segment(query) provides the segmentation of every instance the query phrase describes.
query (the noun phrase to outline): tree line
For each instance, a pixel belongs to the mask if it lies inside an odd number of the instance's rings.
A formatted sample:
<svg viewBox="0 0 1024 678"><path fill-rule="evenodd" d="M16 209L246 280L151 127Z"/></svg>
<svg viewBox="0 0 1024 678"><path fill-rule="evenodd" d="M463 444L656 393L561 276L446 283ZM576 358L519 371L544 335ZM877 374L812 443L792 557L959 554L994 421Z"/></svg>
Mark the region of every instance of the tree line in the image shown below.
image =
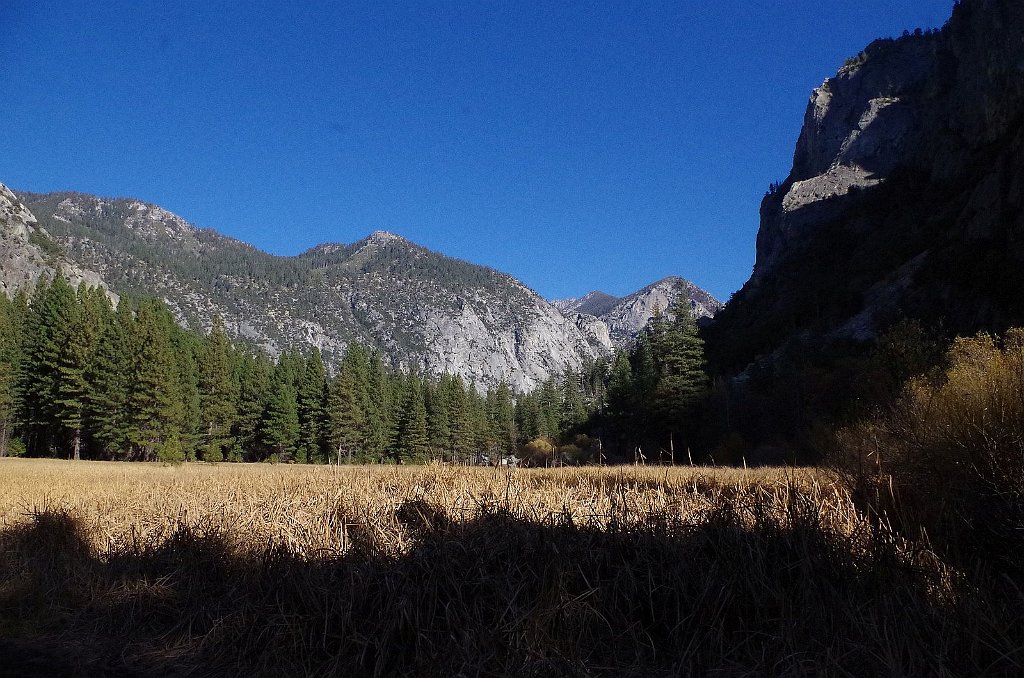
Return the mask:
<svg viewBox="0 0 1024 678"><path fill-rule="evenodd" d="M124 299L115 307L102 289L71 285L61 275L39 282L30 297L20 292L12 300L0 294L0 454L119 460L276 461L306 463L421 462L431 460L494 464L515 454L529 464L590 463L648 443L650 437L681 436L706 385L700 341L690 313L676 313L673 321L658 315L633 349L551 378L529 393L517 394L506 382L483 390L451 373L436 377L397 369L364 345L352 343L332 376L317 348L304 354L287 350L275 359L259 348L229 339L219 318L205 334L182 328L164 303L151 299Z"/></svg>

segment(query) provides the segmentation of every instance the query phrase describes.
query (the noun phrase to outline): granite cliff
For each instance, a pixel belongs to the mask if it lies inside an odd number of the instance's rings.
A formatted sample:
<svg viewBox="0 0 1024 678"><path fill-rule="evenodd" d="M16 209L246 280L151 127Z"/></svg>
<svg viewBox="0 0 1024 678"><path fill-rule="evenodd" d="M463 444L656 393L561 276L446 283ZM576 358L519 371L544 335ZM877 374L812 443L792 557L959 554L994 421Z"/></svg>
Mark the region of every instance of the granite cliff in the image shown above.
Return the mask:
<svg viewBox="0 0 1024 678"><path fill-rule="evenodd" d="M569 299L552 302L564 313L573 313L592 317L607 327L607 333L615 347L623 347L630 343L647 324L657 310L667 312L680 298L685 299L699 323L706 323L722 308L722 304L703 289L680 277L670 276L622 298L616 297L597 291L592 292L579 299Z"/></svg>
<svg viewBox="0 0 1024 678"><path fill-rule="evenodd" d="M31 211L4 185L0 183L0 294L13 295L21 289L29 294L40 278L52 278L58 270L74 285L85 283L90 286L105 286L99 275L92 271L81 267L69 260L64 250L39 223ZM114 300L117 295L108 292Z"/></svg>
<svg viewBox="0 0 1024 678"><path fill-rule="evenodd" d="M253 342L273 354L289 348L319 347L330 365L339 360L349 342L358 340L380 350L397 366L438 374L446 371L486 386L505 380L519 390L529 390L551 375L607 354L612 349L606 327L590 318L571 314L568 318L512 276L440 255L387 232L377 232L354 244L323 244L295 257L274 256L207 229L199 229L161 207L132 199L110 199L74 193L22 194L21 198L48 231L55 245L79 266L96 271L115 291L163 298L183 325L207 329L219 313L230 333Z"/></svg>
<svg viewBox="0 0 1024 678"><path fill-rule="evenodd" d="M898 319L910 316L960 334L1024 323L1024 146L1024 4L1009 0L963 0L943 28L875 41L812 93L788 178L772 187L762 203L756 263L752 276L707 330L710 350L719 371L735 373L754 363L774 360L793 346L871 340Z"/></svg>

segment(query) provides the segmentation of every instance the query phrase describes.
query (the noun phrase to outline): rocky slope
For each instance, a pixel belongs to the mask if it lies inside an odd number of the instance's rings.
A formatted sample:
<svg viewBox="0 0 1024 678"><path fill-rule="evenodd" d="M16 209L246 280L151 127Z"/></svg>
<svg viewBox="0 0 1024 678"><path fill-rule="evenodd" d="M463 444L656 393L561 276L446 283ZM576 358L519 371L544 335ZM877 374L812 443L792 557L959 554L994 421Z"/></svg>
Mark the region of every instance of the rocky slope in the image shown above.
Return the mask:
<svg viewBox="0 0 1024 678"><path fill-rule="evenodd" d="M762 203L756 265L751 278L706 332L716 363L722 371L738 371L759 358L777 356L796 341L818 345L827 341L869 340L900 317L913 316L957 332L999 328L1024 321L1024 139L1024 4L1014 0L963 0L943 29L873 43L812 93L789 177L771 190Z"/></svg>
<svg viewBox="0 0 1024 678"><path fill-rule="evenodd" d="M355 244L324 244L296 257L273 256L209 230L201 230L160 207L131 199L105 199L74 193L24 194L24 201L73 260L98 272L114 290L124 293L159 296L167 302L183 324L206 329L218 313L230 331L274 353L286 348L319 347L330 364L339 360L348 343L356 339L379 349L397 365L437 374L447 371L486 386L505 379L518 389L528 390L550 375L611 351L605 326L586 316L566 317L517 280L492 270L445 257L390 233L378 232Z"/></svg>
<svg viewBox="0 0 1024 678"><path fill-rule="evenodd" d="M564 313L573 313L592 316L607 326L609 336L613 344L620 347L632 341L653 316L656 310L667 311L681 297L686 298L695 317L702 323L713 318L723 305L706 291L679 277L669 276L625 297L619 298L597 291L592 292L579 299L569 299L552 302Z"/></svg>
<svg viewBox="0 0 1024 678"><path fill-rule="evenodd" d="M30 292L41 277L52 278L58 269L74 285L84 282L91 286L103 286L101 279L95 272L81 268L68 260L63 249L53 239L15 194L4 185L0 183L0 293L12 296L19 290Z"/></svg>

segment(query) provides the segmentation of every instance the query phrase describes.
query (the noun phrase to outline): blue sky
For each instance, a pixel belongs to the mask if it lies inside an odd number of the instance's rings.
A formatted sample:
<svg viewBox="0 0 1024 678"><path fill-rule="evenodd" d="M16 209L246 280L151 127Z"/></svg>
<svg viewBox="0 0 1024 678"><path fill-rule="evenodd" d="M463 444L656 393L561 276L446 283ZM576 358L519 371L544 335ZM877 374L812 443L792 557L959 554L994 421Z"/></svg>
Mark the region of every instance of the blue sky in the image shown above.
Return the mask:
<svg viewBox="0 0 1024 678"><path fill-rule="evenodd" d="M592 289L623 295L667 275L683 275L724 300L746 280L753 266L759 202L769 182L786 176L810 91L874 38L943 24L953 0L870 0L538 2L440 1L292 2L0 0L1 182L22 190L66 190L144 199L271 252L292 255L324 241L353 242L378 229L391 230L430 248L513 274L548 298L578 296Z"/></svg>

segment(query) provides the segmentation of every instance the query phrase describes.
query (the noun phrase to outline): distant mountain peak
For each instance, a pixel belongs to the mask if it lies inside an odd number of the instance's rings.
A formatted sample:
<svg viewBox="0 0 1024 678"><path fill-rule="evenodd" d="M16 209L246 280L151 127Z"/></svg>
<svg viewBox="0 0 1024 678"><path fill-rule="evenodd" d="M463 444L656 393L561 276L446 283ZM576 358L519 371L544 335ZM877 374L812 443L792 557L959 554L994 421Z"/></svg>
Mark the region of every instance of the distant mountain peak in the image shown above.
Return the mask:
<svg viewBox="0 0 1024 678"><path fill-rule="evenodd" d="M383 230L375 230L366 238L366 242L372 242L378 244L385 244L394 242L411 243L406 239L401 236L389 231Z"/></svg>
<svg viewBox="0 0 1024 678"><path fill-rule="evenodd" d="M681 296L686 298L695 317L700 321L714 316L723 305L709 293L681 277L673 275L658 280L631 294L621 298L598 291L593 291L579 298L559 300L552 302L564 314L583 314L593 316L607 325L611 341L620 347L630 343L649 321L656 309L663 312L668 310Z"/></svg>

